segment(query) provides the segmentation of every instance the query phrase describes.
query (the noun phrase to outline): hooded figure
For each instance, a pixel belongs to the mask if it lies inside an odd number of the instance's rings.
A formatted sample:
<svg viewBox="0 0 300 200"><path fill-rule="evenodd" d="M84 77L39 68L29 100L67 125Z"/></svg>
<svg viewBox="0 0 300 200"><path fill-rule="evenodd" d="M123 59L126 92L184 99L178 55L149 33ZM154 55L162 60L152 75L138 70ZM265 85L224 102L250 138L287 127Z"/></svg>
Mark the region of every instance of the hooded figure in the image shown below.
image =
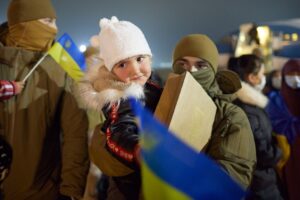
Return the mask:
<svg viewBox="0 0 300 200"><path fill-rule="evenodd" d="M219 71L217 74L218 54L216 46L207 36L199 34L193 34L183 37L177 44L173 53L173 68L174 72L179 74L185 71L190 71L193 76L204 89L214 102L217 107L217 110L213 126L212 136L205 150L205 153L218 162L231 177L239 183L242 187L247 188L250 184L256 161L254 140L249 123L245 114L240 108L229 102L232 100L232 93L241 87L238 79L234 78L236 76L227 76L232 73L222 73L226 78L219 77ZM229 84L227 85L221 85L219 88L219 84ZM223 92L220 88L224 89L224 94ZM238 80L238 84L234 81ZM233 89L229 89L231 85Z"/></svg>
<svg viewBox="0 0 300 200"><path fill-rule="evenodd" d="M289 199L293 200L300 199L300 193L299 189L300 181L300 175L299 171L300 167L300 161L299 157L300 153L300 83L300 60L289 60L284 66L282 70L282 83L281 88L279 92L275 91L270 94L270 102L267 108L272 124L273 129L277 136L279 144L283 151L284 156L283 161L281 166L279 166L282 170L282 175L284 183L283 185L286 186L287 194Z"/></svg>
<svg viewBox="0 0 300 200"><path fill-rule="evenodd" d="M88 126L86 113L79 108L70 90L72 82L67 76L64 70L50 57L46 57L45 59L27 80L23 93L0 104L0 134L12 145L13 159L8 178L3 183L4 198L8 200L25 199L37 200L72 199L80 199L83 195L89 163L87 149L87 130ZM8 23L0 27L5 30L0 30L0 79L11 80L22 80L36 63L51 46L55 38L57 31L55 23L56 14L50 0L11 0L7 12Z"/></svg>

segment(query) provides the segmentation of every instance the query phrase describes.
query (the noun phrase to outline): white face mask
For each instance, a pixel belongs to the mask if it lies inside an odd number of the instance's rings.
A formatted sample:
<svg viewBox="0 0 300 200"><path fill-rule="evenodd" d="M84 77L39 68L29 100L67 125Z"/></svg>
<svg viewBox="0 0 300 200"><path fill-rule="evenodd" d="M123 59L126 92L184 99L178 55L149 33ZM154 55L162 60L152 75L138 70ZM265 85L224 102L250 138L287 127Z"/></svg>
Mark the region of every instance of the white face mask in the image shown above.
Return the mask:
<svg viewBox="0 0 300 200"><path fill-rule="evenodd" d="M259 84L254 86L255 89L259 91L262 91L265 86L266 82L266 77L264 76L263 75Z"/></svg>
<svg viewBox="0 0 300 200"><path fill-rule="evenodd" d="M291 77L291 75L287 75L286 77L285 75L285 80L287 85L291 88L296 89L300 88L300 76L296 76L292 75Z"/></svg>
<svg viewBox="0 0 300 200"><path fill-rule="evenodd" d="M272 86L277 89L279 90L281 88L281 84L282 80L280 75L279 77L273 77L272 80Z"/></svg>

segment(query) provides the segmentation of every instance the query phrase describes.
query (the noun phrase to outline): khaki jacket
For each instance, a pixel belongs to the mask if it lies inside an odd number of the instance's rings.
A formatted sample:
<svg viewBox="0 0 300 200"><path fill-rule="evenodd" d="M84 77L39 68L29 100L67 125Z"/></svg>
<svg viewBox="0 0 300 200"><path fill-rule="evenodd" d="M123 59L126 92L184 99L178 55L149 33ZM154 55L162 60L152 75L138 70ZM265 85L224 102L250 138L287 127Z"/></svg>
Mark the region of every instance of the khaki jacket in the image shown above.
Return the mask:
<svg viewBox="0 0 300 200"><path fill-rule="evenodd" d="M242 86L236 73L229 71L219 71L216 75L216 80L208 92L211 96L217 108L211 139L210 140L205 151L207 155L216 160L231 177L244 188L248 188L251 182L256 165L256 149L253 134L247 116L241 108L231 103L236 97L236 91Z"/></svg>
<svg viewBox="0 0 300 200"><path fill-rule="evenodd" d="M72 196L78 199L82 197L84 190L89 164L87 145L87 133L88 125L86 113L78 107L77 103L70 91L70 86L71 82L67 77L66 73L62 69L52 58L48 56L33 73L27 81L24 89L21 94L6 101L0 103L0 132L12 146L13 150L13 161L9 176L4 182L3 189L6 200L21 200L25 199L36 200L52 200L56 199L59 192L67 196ZM0 79L11 80L22 80L41 56L42 54L13 47L6 47L0 44Z"/></svg>

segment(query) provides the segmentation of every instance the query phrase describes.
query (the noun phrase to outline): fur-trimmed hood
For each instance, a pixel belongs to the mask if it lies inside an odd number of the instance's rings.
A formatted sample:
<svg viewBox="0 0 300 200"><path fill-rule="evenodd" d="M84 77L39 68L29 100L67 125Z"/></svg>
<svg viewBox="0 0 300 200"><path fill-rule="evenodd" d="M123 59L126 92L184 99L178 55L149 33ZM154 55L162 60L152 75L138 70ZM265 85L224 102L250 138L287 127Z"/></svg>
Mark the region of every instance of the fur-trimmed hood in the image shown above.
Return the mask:
<svg viewBox="0 0 300 200"><path fill-rule="evenodd" d="M102 108L106 105L110 106L115 103L119 103L120 101L128 98L129 97L134 97L139 99L144 98L145 94L144 93L144 89L141 85L134 83L127 84L120 81L118 79L114 74L108 71L102 62L95 65L89 67L82 80L78 82L78 83L75 89L75 95L80 99L80 103L86 108L92 109L100 112Z"/></svg>
<svg viewBox="0 0 300 200"><path fill-rule="evenodd" d="M242 87L239 91L238 89L237 95L238 99L244 103L260 107L261 108L265 108L268 103L268 99L265 95L258 91L246 82L242 82Z"/></svg>

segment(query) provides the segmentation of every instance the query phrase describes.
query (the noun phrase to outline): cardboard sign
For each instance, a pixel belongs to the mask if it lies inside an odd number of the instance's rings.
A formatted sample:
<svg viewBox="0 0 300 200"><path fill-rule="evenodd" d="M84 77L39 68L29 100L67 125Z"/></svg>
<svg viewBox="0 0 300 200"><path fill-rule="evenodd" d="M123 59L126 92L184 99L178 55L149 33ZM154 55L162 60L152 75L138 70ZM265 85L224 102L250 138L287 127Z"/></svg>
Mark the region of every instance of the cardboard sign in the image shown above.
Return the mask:
<svg viewBox="0 0 300 200"><path fill-rule="evenodd" d="M161 97L157 106L155 113L155 117L164 124L179 138L198 152L200 152L210 139L213 124L216 112L216 106L212 100L201 86L192 76L189 72L179 75L171 74L167 80Z"/></svg>

